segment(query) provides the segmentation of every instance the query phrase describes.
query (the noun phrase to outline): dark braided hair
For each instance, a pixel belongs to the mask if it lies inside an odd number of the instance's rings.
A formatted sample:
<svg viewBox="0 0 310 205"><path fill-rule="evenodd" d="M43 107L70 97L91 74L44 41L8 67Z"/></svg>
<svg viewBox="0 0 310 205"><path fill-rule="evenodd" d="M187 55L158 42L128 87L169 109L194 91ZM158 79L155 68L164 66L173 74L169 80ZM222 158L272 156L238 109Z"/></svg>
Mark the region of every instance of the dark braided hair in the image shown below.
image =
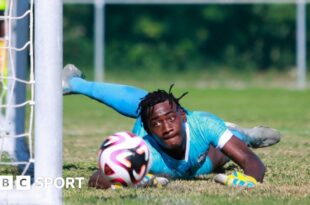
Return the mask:
<svg viewBox="0 0 310 205"><path fill-rule="evenodd" d="M179 104L179 100L185 96L188 92L183 93L180 97L176 98L171 91L174 85L175 84L171 84L169 89L169 93L164 90L159 89L156 91L150 92L143 98L142 98L140 103L139 104L137 111L141 117L141 120L144 128L148 134L151 134L148 124L148 119L149 119L155 105L164 101L168 100L171 107L173 106L173 101L176 105L176 110L181 109L185 111L183 107Z"/></svg>

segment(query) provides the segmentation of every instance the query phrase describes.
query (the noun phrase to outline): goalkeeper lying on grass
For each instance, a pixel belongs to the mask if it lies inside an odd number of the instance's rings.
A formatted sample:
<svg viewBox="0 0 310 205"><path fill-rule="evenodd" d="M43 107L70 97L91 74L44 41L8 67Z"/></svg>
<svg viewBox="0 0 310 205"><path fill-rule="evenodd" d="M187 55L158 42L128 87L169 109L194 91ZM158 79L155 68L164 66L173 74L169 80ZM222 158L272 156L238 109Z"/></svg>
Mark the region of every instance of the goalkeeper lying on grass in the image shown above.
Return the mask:
<svg viewBox="0 0 310 205"><path fill-rule="evenodd" d="M201 175L208 174L223 167L224 164L231 160L240 166L245 174L235 173L229 176L221 175L216 177L217 181L228 185L235 186L254 187L258 181L262 183L265 171L265 166L254 152L248 147L257 148L270 146L278 142L281 137L279 132L273 129L266 127L256 127L249 129L241 128L234 124L226 123L221 119L209 112L190 111L180 105L179 101L186 93L177 98L171 93L172 85L168 92L161 90L151 92L147 92L138 88L125 85L91 82L85 80L81 78L82 74L74 65L68 65L64 68L63 75L63 94L83 94L104 104L107 105L125 116L137 119L132 132L144 138L148 145L152 156L152 163L150 167L150 173L156 176L165 176L171 178L188 179ZM89 185L99 188L107 188L111 185L101 176L99 170L90 178ZM167 180L148 175L149 180L144 180L147 181L166 184Z"/></svg>

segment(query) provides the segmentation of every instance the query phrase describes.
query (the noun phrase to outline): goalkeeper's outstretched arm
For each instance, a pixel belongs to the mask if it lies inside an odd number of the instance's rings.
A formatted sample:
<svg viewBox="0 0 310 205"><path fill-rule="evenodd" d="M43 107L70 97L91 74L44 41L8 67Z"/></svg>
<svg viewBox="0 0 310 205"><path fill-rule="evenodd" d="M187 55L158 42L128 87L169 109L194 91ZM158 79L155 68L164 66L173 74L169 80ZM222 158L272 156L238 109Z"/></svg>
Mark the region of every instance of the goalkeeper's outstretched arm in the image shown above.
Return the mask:
<svg viewBox="0 0 310 205"><path fill-rule="evenodd" d="M247 145L236 137L233 136L225 145L222 149L222 152L227 155L227 156L241 167L246 175L248 175L254 178L259 182L262 182L264 177L265 171L265 167L264 165L257 155L248 148Z"/></svg>
<svg viewBox="0 0 310 205"><path fill-rule="evenodd" d="M156 176L152 174L149 173L137 184L133 187L141 188L154 187L162 187L166 186L169 182L169 179L168 179L164 177ZM111 189L117 188L122 186L120 185L112 185L100 172L100 170L98 170L93 173L88 182L88 186L91 187L93 187L99 189L106 189L113 188Z"/></svg>

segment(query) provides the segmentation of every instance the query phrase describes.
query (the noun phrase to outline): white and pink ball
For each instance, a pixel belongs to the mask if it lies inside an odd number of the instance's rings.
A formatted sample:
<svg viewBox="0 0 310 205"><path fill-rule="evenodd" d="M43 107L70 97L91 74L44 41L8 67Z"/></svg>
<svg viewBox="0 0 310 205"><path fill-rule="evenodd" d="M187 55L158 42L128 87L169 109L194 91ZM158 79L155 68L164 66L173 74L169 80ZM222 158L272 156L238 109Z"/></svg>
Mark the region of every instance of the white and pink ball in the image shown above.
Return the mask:
<svg viewBox="0 0 310 205"><path fill-rule="evenodd" d="M102 175L106 177L112 184L120 184L124 186L129 186L134 185L140 182L148 172L150 164L150 152L148 147L144 140L140 137L133 134L129 132L118 132L106 138L99 151L98 160L100 170Z"/></svg>

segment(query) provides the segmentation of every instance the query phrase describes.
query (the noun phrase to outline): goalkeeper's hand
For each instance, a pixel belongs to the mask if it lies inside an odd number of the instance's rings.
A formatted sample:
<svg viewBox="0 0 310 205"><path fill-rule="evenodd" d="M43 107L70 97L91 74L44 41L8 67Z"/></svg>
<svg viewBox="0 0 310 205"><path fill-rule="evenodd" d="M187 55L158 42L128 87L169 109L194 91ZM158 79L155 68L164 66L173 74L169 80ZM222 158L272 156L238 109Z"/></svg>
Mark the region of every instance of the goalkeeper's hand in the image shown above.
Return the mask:
<svg viewBox="0 0 310 205"><path fill-rule="evenodd" d="M166 186L169 182L169 180L167 178L163 177L159 177L152 174L148 173L139 183L133 186L133 187L138 188L146 188L151 187L160 188ZM111 187L113 189L119 189L123 188L123 186L118 184L112 184Z"/></svg>
<svg viewBox="0 0 310 205"><path fill-rule="evenodd" d="M155 187L160 188L166 186L169 182L169 180L167 178L163 177L159 177L149 173L135 186L139 188L142 187L142 188L151 187Z"/></svg>
<svg viewBox="0 0 310 205"><path fill-rule="evenodd" d="M234 171L232 174L228 175L223 174L219 174L214 177L214 180L219 183L229 186L236 187L250 188L254 188L257 184L257 180L252 177L241 173L240 172Z"/></svg>

